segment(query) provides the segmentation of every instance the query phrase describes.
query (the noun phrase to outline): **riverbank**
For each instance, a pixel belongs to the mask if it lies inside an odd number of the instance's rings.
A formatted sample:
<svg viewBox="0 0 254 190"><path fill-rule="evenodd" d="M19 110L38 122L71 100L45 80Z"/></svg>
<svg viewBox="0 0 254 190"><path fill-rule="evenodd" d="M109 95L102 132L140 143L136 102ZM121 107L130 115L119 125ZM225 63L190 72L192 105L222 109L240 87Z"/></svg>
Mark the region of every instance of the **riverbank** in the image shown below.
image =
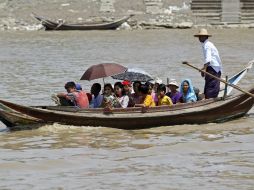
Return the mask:
<svg viewBox="0 0 254 190"><path fill-rule="evenodd" d="M67 23L75 23L111 21L120 18L125 15L133 14L136 15L128 21L129 27L121 27L125 29L158 29L163 28L176 29L174 28L182 29L195 28L203 26L210 28L254 28L254 23L214 23L204 18L198 18L193 15L190 9L190 0L137 0L133 1L117 0L85 0L81 1L75 0L68 1L64 0L43 0L39 1L11 0L4 0L0 5L0 30L39 30L43 28L41 24L31 16L31 13L35 13L41 16L57 21L58 19L62 19Z"/></svg>

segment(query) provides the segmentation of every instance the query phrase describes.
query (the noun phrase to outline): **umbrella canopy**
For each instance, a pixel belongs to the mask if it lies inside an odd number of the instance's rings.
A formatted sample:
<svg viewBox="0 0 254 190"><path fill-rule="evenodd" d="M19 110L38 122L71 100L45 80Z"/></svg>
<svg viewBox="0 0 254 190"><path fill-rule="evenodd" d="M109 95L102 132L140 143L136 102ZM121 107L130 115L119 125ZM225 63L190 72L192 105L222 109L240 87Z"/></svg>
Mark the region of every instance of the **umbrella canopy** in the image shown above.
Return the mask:
<svg viewBox="0 0 254 190"><path fill-rule="evenodd" d="M135 81L147 82L148 81L153 80L153 78L150 74L143 70L138 68L129 68L126 72L112 76L112 78L120 80L128 80L132 82Z"/></svg>
<svg viewBox="0 0 254 190"><path fill-rule="evenodd" d="M118 74L125 72L127 69L127 68L119 64L113 63L104 63L100 64L94 65L88 68L83 75L80 80L92 80L100 78L102 78Z"/></svg>

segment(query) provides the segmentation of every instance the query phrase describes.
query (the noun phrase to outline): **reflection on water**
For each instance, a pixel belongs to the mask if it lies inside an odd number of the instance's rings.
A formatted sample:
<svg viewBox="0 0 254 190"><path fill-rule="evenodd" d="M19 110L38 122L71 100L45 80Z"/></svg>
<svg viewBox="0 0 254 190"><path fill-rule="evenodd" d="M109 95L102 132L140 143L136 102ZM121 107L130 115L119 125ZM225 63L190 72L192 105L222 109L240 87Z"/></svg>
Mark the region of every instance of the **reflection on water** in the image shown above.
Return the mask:
<svg viewBox="0 0 254 190"><path fill-rule="evenodd" d="M254 132L254 113L253 108L246 117L225 123L200 125L187 125L171 126L140 130L127 131L118 129L68 126L56 124L44 126L34 130L10 131L0 124L0 189L138 189L142 188L155 189L253 189L254 183L254 150L253 146ZM52 92L62 91L65 81L73 80L78 81L80 77L88 66L100 62L112 61L126 64L130 67L140 67L160 77L165 81L167 77L176 79L191 78L197 86L202 89L203 81L197 72L181 65L181 61L187 60L198 66L202 65L202 58L200 45L196 38L192 38L193 30L160 30L156 31L139 31L83 32L44 32L0 33L0 61L1 69L0 98L27 105L51 104L49 96ZM224 63L224 73L231 75L238 71L253 58L253 51L252 30L212 30L213 38L211 39L219 49ZM240 86L245 89L250 88L254 81L253 69L241 82ZM83 88L88 89L93 82L82 81ZM106 78L109 82L114 80Z"/></svg>

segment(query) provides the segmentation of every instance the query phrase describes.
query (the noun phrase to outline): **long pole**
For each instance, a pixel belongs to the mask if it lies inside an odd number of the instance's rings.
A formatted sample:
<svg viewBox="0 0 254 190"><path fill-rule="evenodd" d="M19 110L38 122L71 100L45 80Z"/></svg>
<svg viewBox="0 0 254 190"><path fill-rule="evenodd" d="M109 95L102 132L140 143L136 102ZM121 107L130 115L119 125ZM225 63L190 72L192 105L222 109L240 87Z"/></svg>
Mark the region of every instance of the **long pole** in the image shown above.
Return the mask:
<svg viewBox="0 0 254 190"><path fill-rule="evenodd" d="M200 72L206 73L205 74L210 76L217 80L218 80L238 90L248 95L253 98L254 98L254 94L253 94L249 92L244 90L238 86L233 84L229 83L226 81L211 74L196 67L192 65L185 61L181 63L189 66L199 71Z"/></svg>

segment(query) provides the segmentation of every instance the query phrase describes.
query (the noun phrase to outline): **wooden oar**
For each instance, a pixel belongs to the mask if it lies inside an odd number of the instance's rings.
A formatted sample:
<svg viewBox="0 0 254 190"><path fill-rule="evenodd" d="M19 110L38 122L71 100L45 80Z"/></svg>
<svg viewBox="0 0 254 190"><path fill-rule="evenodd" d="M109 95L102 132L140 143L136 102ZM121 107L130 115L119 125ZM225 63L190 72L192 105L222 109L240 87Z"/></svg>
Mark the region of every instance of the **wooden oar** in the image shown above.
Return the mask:
<svg viewBox="0 0 254 190"><path fill-rule="evenodd" d="M226 81L211 74L196 67L192 65L185 61L181 63L189 66L201 72L205 73L205 74L210 76L217 80L218 80L238 90L248 95L253 98L254 98L254 94L253 94L249 92L244 90L238 86L233 84L229 83Z"/></svg>

